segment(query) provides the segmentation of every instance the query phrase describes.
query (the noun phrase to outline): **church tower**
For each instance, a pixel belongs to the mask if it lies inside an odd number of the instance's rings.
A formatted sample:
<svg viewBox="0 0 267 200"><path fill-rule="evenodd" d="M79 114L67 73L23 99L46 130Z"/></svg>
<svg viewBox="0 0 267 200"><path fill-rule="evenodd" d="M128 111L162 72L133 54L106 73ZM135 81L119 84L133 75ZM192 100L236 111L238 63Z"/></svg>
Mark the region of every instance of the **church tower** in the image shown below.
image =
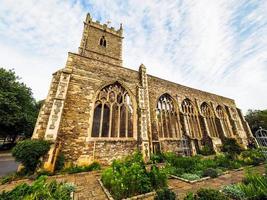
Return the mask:
<svg viewBox="0 0 267 200"><path fill-rule="evenodd" d="M122 66L122 38L123 40L122 33L123 35L122 23L117 31L114 27L110 27L106 24L102 24L98 21L93 21L89 13L88 12L86 19L84 23L84 28L82 37L79 49L79 54L86 57L93 59L99 60L104 62L120 66Z"/></svg>

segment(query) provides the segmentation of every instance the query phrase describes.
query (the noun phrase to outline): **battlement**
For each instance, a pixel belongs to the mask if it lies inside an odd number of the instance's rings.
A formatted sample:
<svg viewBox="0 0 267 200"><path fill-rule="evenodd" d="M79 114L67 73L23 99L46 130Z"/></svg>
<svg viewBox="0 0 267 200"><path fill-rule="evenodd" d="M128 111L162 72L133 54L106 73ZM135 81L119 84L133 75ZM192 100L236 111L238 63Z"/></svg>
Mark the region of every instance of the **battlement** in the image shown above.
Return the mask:
<svg viewBox="0 0 267 200"><path fill-rule="evenodd" d="M97 20L94 21L91 16L89 12L86 17L86 19L84 23L86 24L84 25L88 25L98 29L103 30L106 32L110 33L119 37L122 37L123 33L122 23L121 25L120 23L120 28L116 30L115 28L111 26L112 27L108 27L108 24L104 23L105 24L102 24Z"/></svg>

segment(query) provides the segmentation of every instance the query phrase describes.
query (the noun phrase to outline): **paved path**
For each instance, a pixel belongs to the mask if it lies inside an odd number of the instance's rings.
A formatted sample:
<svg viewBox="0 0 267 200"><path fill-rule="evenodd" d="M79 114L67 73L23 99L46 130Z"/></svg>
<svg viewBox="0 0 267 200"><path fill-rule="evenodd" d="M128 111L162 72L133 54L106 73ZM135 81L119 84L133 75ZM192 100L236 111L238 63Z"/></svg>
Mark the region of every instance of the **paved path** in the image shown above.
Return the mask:
<svg viewBox="0 0 267 200"><path fill-rule="evenodd" d="M16 171L19 164L20 163L15 162L14 158L12 157L11 153L0 153L0 177Z"/></svg>
<svg viewBox="0 0 267 200"><path fill-rule="evenodd" d="M105 200L107 199L98 181L100 177L100 172L86 172L84 173L75 174L69 175L61 175L57 176L49 177L49 181L55 179L60 182L65 181L63 182L68 182L76 184L76 190L74 194L74 200ZM183 199L186 194L191 191L194 192L201 188L214 188L219 189L226 185L232 184L234 183L241 182L244 176L244 171L236 171L229 174L223 175L217 178L211 179L196 183L192 184L188 183L175 179L168 179L168 185L172 187L174 192L175 192L179 199ZM28 180L21 180L19 181L13 182L10 184L0 185L0 192L4 190L9 191L17 185L23 182L32 183ZM261 173L265 172L264 171L264 165L255 168Z"/></svg>

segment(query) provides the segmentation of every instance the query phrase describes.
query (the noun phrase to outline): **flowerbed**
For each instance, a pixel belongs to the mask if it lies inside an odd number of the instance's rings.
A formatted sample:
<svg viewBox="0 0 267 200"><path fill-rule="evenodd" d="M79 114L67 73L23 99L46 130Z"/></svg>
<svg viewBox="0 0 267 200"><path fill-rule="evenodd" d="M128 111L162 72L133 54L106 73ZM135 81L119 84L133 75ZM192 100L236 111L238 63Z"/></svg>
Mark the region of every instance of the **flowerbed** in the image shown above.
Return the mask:
<svg viewBox="0 0 267 200"><path fill-rule="evenodd" d="M156 165L152 165L150 170L147 170L144 162L140 153L135 153L133 156L129 156L122 160L116 160L112 163L111 167L108 168L102 173L101 180L104 186L109 192L114 199L122 199L143 194L152 192L152 191L166 187L167 187L167 177L164 172L159 169Z"/></svg>
<svg viewBox="0 0 267 200"><path fill-rule="evenodd" d="M32 185L29 185L25 183L23 183L17 186L12 190L8 192L3 191L5 192L0 193L0 199L11 200L15 200L13 199L19 200L26 199L30 200L39 199L46 199L65 200L69 200L71 199L71 195L74 190L74 186L66 183L57 183L55 180L51 182L47 182L47 176L41 176L35 181L34 181Z"/></svg>
<svg viewBox="0 0 267 200"><path fill-rule="evenodd" d="M177 156L172 153L165 154L165 159L166 165L164 169L165 173L175 178L176 177L187 182L195 182L201 180L205 180L207 177L214 178L226 173L230 170L239 169L246 166L253 165L258 165L264 162L265 158L261 149L254 149L243 151L234 157L228 155L227 153L218 155L213 158L206 158L202 156L185 157Z"/></svg>

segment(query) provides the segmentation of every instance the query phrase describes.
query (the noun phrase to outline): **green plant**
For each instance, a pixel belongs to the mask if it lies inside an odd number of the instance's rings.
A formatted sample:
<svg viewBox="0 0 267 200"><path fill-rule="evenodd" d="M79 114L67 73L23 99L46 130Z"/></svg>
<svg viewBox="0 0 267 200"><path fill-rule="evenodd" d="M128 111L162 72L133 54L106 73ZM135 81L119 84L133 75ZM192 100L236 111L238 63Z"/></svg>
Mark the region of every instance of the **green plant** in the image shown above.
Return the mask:
<svg viewBox="0 0 267 200"><path fill-rule="evenodd" d="M222 193L217 190L211 189L206 189L202 188L200 189L199 189L194 197L194 200L225 200L230 199Z"/></svg>
<svg viewBox="0 0 267 200"><path fill-rule="evenodd" d="M167 187L167 177L165 173L163 171L159 170L159 169L156 165L152 165L149 174L150 179L152 187L154 188L152 189L157 189L165 187Z"/></svg>
<svg viewBox="0 0 267 200"><path fill-rule="evenodd" d="M218 173L216 169L210 168L208 168L204 170L202 176L205 177L209 176L209 177L213 178L218 177Z"/></svg>
<svg viewBox="0 0 267 200"><path fill-rule="evenodd" d="M209 145L205 145L200 151L200 155L201 154L206 156L215 154L215 152Z"/></svg>
<svg viewBox="0 0 267 200"><path fill-rule="evenodd" d="M237 155L239 155L242 151L243 150L241 146L237 143L236 139L232 138L226 138L223 143L222 148L221 147L222 152L225 152L231 159L235 159Z"/></svg>
<svg viewBox="0 0 267 200"><path fill-rule="evenodd" d="M87 166L73 166L66 168L63 170L61 171L71 174L83 172L87 172L96 170L100 170L101 168L100 164L98 162L94 162L89 165Z"/></svg>
<svg viewBox="0 0 267 200"><path fill-rule="evenodd" d="M242 152L239 158L241 161L242 162L246 165L258 165L266 160L263 152L260 148L258 149L250 149Z"/></svg>
<svg viewBox="0 0 267 200"><path fill-rule="evenodd" d="M40 162L40 158L46 154L50 148L50 144L48 141L40 140L26 140L19 142L12 150L12 155L15 157L16 161L21 162L25 168L27 174L28 173L33 173Z"/></svg>
<svg viewBox="0 0 267 200"><path fill-rule="evenodd" d="M195 199L194 194L193 192L188 192L190 193L187 193L186 198L185 196L184 200L194 200Z"/></svg>
<svg viewBox="0 0 267 200"><path fill-rule="evenodd" d="M63 183L57 183L55 180L51 182L47 182L47 177L45 176L41 176L36 181L35 180L31 186L25 183L21 184L17 186L12 190L8 192L2 192L0 195L0 199L11 200L15 200L13 199L20 200L28 199L30 200L39 199L43 199L64 200L71 200L70 193L74 191L74 186L69 184Z"/></svg>
<svg viewBox="0 0 267 200"><path fill-rule="evenodd" d="M55 165L55 170L58 171L62 170L64 168L65 158L64 154L62 152L58 154L57 159Z"/></svg>
<svg viewBox="0 0 267 200"><path fill-rule="evenodd" d="M150 158L150 161L153 163L163 163L164 161L164 155L160 153L156 154L152 154Z"/></svg>
<svg viewBox="0 0 267 200"><path fill-rule="evenodd" d="M176 200L176 196L174 192L167 188L164 188L156 191L156 195L154 199L155 200Z"/></svg>
<svg viewBox="0 0 267 200"><path fill-rule="evenodd" d="M222 191L225 195L232 199L237 200L241 200L246 199L244 192L236 185L227 185L229 186L225 186Z"/></svg>
<svg viewBox="0 0 267 200"><path fill-rule="evenodd" d="M115 199L120 199L145 193L152 191L152 190L167 186L167 178L165 173L159 169L153 164L149 173L147 170L141 153L137 152L132 155L128 156L121 160L117 160L113 161L111 167L107 168L102 174L101 179L104 185L110 192Z"/></svg>
<svg viewBox="0 0 267 200"><path fill-rule="evenodd" d="M180 176L182 178L190 181L199 180L200 178L197 174L185 173Z"/></svg>

